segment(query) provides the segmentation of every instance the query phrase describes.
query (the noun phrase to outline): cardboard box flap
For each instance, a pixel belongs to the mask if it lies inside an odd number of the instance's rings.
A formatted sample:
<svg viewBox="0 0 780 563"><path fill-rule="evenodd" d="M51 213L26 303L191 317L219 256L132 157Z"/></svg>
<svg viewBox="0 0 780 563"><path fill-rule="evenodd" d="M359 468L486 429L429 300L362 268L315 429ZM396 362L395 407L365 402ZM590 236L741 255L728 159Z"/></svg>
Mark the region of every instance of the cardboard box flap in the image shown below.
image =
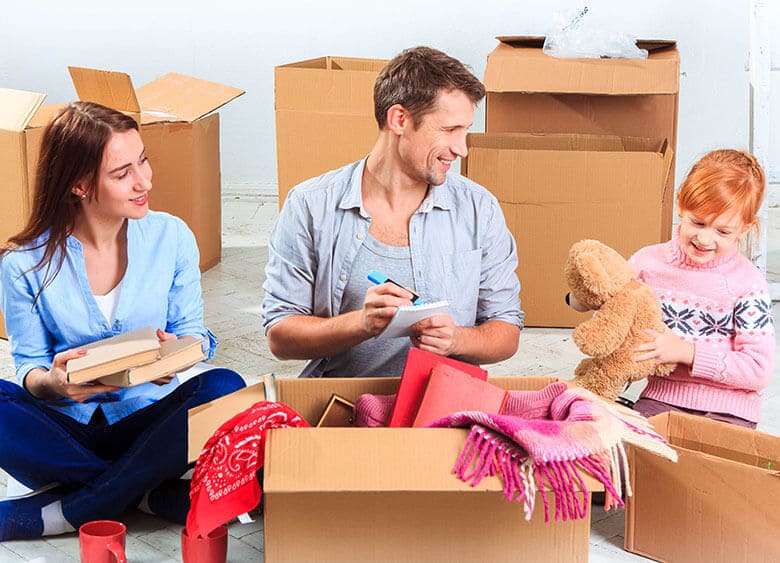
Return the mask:
<svg viewBox="0 0 780 563"><path fill-rule="evenodd" d="M39 108L47 95L38 93L4 88L0 88L0 129L11 131L23 131Z"/></svg>
<svg viewBox="0 0 780 563"><path fill-rule="evenodd" d="M217 109L244 93L244 90L176 73L169 73L139 88L137 93L143 115L142 122L169 121L194 121Z"/></svg>
<svg viewBox="0 0 780 563"><path fill-rule="evenodd" d="M123 112L134 113L140 113L140 108L130 76L126 73L68 66L68 69L79 100L97 103Z"/></svg>
<svg viewBox="0 0 780 563"><path fill-rule="evenodd" d="M548 56L542 50L543 38L533 37L499 37L500 44L488 55L484 81L487 92L511 92L614 95L675 94L679 89L679 57L674 41L650 40L637 41L637 45L651 51L647 59L561 59Z"/></svg>
<svg viewBox="0 0 780 563"><path fill-rule="evenodd" d="M296 492L357 492L361 491L384 492L408 491L443 492L458 491L463 492L504 491L500 478L485 478L475 488L453 475L452 470L466 441L469 429L383 428L296 428L292 429L271 430L267 437L264 488L265 493ZM602 490L601 484L586 475L585 482L589 490ZM522 519L522 509L518 504L518 517Z"/></svg>
<svg viewBox="0 0 780 563"><path fill-rule="evenodd" d="M760 468L775 473L780 464L780 442L776 436L733 425L725 424L684 413L670 412L651 419L658 432L666 437L672 445L692 451Z"/></svg>
<svg viewBox="0 0 780 563"><path fill-rule="evenodd" d="M388 60L382 59L343 57L327 56L281 65L276 68L294 68L309 69L332 70L345 70L352 71L377 72L383 68L386 64Z"/></svg>

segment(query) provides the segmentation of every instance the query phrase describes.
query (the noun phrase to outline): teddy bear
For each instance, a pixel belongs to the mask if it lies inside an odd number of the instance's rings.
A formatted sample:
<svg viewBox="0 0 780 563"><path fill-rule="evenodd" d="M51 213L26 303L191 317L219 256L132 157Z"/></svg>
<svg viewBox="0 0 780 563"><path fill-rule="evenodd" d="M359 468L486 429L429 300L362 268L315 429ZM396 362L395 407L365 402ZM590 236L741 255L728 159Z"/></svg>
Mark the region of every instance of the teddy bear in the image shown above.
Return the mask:
<svg viewBox="0 0 780 563"><path fill-rule="evenodd" d="M577 311L595 311L591 318L579 324L573 332L573 339L580 351L589 356L580 362L575 371L574 383L610 400L615 400L629 383L643 379L650 375L665 376L672 372L676 364L656 364L652 359L635 363L633 349L650 338L644 330L649 328L661 332L665 329L658 300L653 290L638 279L631 265L614 249L596 240L581 240L571 247L564 268L564 275L570 291L566 296L566 302Z"/></svg>

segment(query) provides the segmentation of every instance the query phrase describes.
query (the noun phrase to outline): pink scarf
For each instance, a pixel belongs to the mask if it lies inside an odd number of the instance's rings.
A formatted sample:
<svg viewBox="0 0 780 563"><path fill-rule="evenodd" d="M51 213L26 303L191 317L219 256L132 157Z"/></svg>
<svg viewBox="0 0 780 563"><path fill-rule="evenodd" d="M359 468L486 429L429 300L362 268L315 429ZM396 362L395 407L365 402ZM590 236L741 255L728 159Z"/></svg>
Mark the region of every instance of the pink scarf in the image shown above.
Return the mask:
<svg viewBox="0 0 780 563"><path fill-rule="evenodd" d="M255 473L263 467L266 432L273 428L306 427L311 426L294 411L282 403L261 401L222 424L205 445L196 463L190 489L191 505L186 524L187 532L190 537L205 537L212 531L232 519L253 509L259 504L262 492Z"/></svg>
<svg viewBox="0 0 780 563"><path fill-rule="evenodd" d="M456 427L471 426L471 432L452 472L475 487L484 477L498 475L503 483L505 499L523 503L526 521L531 519L537 488L544 503L546 523L550 520L549 501L545 490L548 486L555 498L555 520L579 519L587 515L588 499L583 473L587 473L604 485L606 493L606 509L623 505L621 475L625 478L626 495L631 495L627 459L623 444L630 443L676 461L677 455L661 436L653 432L647 420L629 409L605 402L586 390L555 383L537 392L511 392L516 395L528 393L538 402L540 397L547 397L547 406L538 405L519 416L468 411L453 414L431 424L435 427Z"/></svg>

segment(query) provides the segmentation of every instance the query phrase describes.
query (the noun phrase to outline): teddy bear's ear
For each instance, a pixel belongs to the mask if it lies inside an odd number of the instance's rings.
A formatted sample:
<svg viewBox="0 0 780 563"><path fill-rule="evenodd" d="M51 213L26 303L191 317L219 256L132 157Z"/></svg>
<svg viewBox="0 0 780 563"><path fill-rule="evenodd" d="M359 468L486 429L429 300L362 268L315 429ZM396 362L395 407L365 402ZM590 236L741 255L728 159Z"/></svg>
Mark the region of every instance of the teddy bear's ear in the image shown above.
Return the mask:
<svg viewBox="0 0 780 563"><path fill-rule="evenodd" d="M600 258L597 254L589 253L582 253L577 256L575 260L576 266L586 287L590 292L603 297L611 293L610 287L612 282L610 274L604 267Z"/></svg>

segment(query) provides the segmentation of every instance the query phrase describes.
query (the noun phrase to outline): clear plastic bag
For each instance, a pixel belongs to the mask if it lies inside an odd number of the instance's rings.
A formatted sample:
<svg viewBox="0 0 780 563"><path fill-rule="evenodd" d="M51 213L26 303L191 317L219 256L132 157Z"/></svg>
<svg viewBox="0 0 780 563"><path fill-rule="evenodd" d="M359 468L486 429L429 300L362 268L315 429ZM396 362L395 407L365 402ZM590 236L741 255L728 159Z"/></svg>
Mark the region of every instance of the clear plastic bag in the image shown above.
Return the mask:
<svg viewBox="0 0 780 563"><path fill-rule="evenodd" d="M574 13L563 14L557 13L553 15L555 22L552 28L547 35L543 47L543 53L559 58L611 58L646 59L649 51L636 47L636 38L624 32L620 32L598 29L584 21L588 10L586 6Z"/></svg>

